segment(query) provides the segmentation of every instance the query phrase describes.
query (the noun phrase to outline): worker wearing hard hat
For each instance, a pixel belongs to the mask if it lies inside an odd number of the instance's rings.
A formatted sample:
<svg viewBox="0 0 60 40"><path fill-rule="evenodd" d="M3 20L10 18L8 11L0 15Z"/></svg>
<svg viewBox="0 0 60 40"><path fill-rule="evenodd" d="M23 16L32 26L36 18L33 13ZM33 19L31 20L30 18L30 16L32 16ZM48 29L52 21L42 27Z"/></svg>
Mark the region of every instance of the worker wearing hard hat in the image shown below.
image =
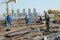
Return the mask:
<svg viewBox="0 0 60 40"><path fill-rule="evenodd" d="M47 30L49 30L49 23L50 19L49 16L47 12L43 12L45 13L45 17L46 23Z"/></svg>

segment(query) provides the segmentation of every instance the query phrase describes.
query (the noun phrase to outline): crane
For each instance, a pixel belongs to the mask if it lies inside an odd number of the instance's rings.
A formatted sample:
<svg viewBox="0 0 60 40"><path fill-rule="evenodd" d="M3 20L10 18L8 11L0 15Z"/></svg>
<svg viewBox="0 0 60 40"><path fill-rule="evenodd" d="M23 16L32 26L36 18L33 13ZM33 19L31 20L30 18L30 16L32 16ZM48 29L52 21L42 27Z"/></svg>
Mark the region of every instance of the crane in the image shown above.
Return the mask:
<svg viewBox="0 0 60 40"><path fill-rule="evenodd" d="M0 4L5 4L6 3L6 13L8 16L9 12L9 7L8 6L9 2L15 2L16 4L16 0L6 0L6 2L2 2Z"/></svg>

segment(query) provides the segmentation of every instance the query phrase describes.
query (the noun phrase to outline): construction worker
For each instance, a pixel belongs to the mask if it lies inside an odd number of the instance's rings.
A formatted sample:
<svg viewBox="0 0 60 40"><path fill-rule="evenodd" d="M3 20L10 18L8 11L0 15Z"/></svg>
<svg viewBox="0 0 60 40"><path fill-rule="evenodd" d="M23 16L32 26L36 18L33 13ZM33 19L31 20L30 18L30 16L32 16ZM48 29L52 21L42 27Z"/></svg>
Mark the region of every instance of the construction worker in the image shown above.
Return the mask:
<svg viewBox="0 0 60 40"><path fill-rule="evenodd" d="M26 24L29 24L30 22L29 17L26 16L25 19Z"/></svg>
<svg viewBox="0 0 60 40"><path fill-rule="evenodd" d="M42 25L42 17L40 16L39 20Z"/></svg>
<svg viewBox="0 0 60 40"><path fill-rule="evenodd" d="M49 23L50 19L48 14L45 12L45 16L46 24L47 30L49 30Z"/></svg>
<svg viewBox="0 0 60 40"><path fill-rule="evenodd" d="M8 15L6 19L9 25L9 31L11 28L11 22L12 20L10 15Z"/></svg>

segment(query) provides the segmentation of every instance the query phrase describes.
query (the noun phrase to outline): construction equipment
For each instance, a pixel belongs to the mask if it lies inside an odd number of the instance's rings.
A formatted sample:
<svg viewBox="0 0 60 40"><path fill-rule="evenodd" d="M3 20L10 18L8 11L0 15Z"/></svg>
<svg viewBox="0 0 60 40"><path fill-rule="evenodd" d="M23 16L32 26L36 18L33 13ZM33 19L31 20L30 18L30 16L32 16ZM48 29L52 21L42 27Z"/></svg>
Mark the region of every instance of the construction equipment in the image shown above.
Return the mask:
<svg viewBox="0 0 60 40"><path fill-rule="evenodd" d="M60 10L48 10L48 14L53 14L54 18L54 23L60 23Z"/></svg>

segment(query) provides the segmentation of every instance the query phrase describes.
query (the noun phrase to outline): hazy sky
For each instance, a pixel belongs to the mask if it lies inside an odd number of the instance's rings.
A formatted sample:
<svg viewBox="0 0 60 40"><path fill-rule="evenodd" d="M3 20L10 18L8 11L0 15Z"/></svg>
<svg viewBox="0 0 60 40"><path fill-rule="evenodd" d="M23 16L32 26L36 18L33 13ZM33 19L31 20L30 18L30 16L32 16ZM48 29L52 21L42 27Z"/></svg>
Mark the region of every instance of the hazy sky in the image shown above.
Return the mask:
<svg viewBox="0 0 60 40"><path fill-rule="evenodd" d="M36 8L37 12L40 12L38 13L43 14L43 12L46 8L46 10L53 9L60 9L60 0L17 0L17 2L16 3L12 2L9 3L9 10L14 9L16 13L17 8L18 10L19 8L22 13L22 9L25 8L27 12L28 8L30 8L32 10L34 8ZM1 14L6 13L6 4L0 4L0 15L3 15ZM0 0L0 2L5 2L7 0ZM10 10L10 12L11 12L11 11Z"/></svg>

